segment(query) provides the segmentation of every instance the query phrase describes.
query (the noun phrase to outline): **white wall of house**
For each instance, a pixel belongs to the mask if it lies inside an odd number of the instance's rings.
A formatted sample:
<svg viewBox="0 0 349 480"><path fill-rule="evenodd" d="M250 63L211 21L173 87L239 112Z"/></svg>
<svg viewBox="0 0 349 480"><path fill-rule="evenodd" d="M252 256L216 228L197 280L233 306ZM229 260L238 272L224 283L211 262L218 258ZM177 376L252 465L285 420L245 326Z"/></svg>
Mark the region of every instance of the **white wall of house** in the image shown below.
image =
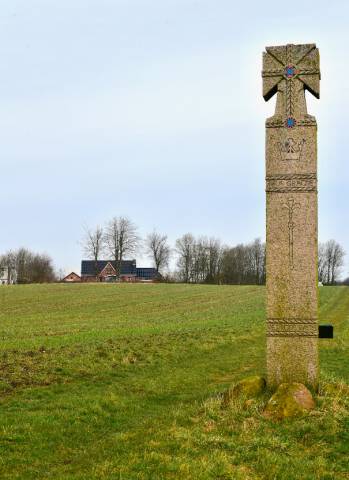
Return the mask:
<svg viewBox="0 0 349 480"><path fill-rule="evenodd" d="M0 285L6 285L15 283L15 278L14 271L12 275L11 276L8 267L0 267Z"/></svg>

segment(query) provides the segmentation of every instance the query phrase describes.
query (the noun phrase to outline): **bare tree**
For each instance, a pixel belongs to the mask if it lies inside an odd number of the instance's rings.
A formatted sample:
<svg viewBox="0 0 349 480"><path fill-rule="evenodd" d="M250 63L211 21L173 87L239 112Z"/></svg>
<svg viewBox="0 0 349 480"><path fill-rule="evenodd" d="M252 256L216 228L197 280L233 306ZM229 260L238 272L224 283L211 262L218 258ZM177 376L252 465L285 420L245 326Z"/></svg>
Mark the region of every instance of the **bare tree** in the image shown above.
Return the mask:
<svg viewBox="0 0 349 480"><path fill-rule="evenodd" d="M185 282L200 283L221 283L222 258L223 250L219 240L213 237L209 238L203 236L195 238L189 232L176 240L176 251L178 254L177 266L180 268L178 273L181 280Z"/></svg>
<svg viewBox="0 0 349 480"><path fill-rule="evenodd" d="M85 233L82 242L84 253L87 257L94 260L95 270L95 275L99 274L98 273L98 260L104 249L104 236L103 227L97 226L92 229L85 227Z"/></svg>
<svg viewBox="0 0 349 480"><path fill-rule="evenodd" d="M63 268L59 268L56 274L58 280L61 281L66 277L66 272Z"/></svg>
<svg viewBox="0 0 349 480"><path fill-rule="evenodd" d="M239 244L231 248L227 247L224 249L222 261L222 279L224 283L233 284L261 284L265 283L265 244L259 239L257 239L248 244Z"/></svg>
<svg viewBox="0 0 349 480"><path fill-rule="evenodd" d="M226 249L223 254L222 271L223 279L224 283L231 284L241 284L252 283L255 281L251 279L252 273L250 259L250 254L249 250L247 246L243 244L239 244L234 247Z"/></svg>
<svg viewBox="0 0 349 480"><path fill-rule="evenodd" d="M254 278L255 283L258 285L265 283L265 243L264 245L258 237L251 244L247 245L248 251L248 255L250 263L250 267L251 273Z"/></svg>
<svg viewBox="0 0 349 480"><path fill-rule="evenodd" d="M52 282L57 280L52 262L52 259L48 255L44 254L34 254L31 261L31 283L41 283Z"/></svg>
<svg viewBox="0 0 349 480"><path fill-rule="evenodd" d="M222 262L222 249L220 240L212 237L208 241L207 245L208 261L208 272L205 281L208 283L220 283L220 277Z"/></svg>
<svg viewBox="0 0 349 480"><path fill-rule="evenodd" d="M145 242L146 251L149 257L153 260L155 268L159 272L164 268L168 266L171 253L171 250L167 242L167 236L160 234L155 231L147 235Z"/></svg>
<svg viewBox="0 0 349 480"><path fill-rule="evenodd" d="M34 258L34 254L25 248L20 248L14 253L15 261L15 265L17 276L17 283L30 283L31 271L33 264Z"/></svg>
<svg viewBox="0 0 349 480"><path fill-rule="evenodd" d="M318 266L319 280L327 284L333 285L338 281L338 277L340 273L341 268L344 264L345 252L343 248L339 243L332 239L326 242L319 245L319 257Z"/></svg>
<svg viewBox="0 0 349 480"><path fill-rule="evenodd" d="M178 253L178 257L177 264L179 268L179 275L182 281L187 283L192 281L193 271L193 260L194 256L195 240L192 234L188 233L176 240L176 252Z"/></svg>
<svg viewBox="0 0 349 480"><path fill-rule="evenodd" d="M201 237L194 240L193 244L192 253L191 281L195 283L201 283L205 281L207 277L208 273L209 263L208 246L208 242L206 237Z"/></svg>
<svg viewBox="0 0 349 480"><path fill-rule="evenodd" d="M318 278L319 282L326 283L326 253L325 244L323 243L319 243L318 252Z"/></svg>
<svg viewBox="0 0 349 480"><path fill-rule="evenodd" d="M121 216L119 217L113 217L106 226L104 238L108 253L112 256L117 266L117 274L120 279L122 266L122 261L126 255L135 253L140 243L140 239L137 233L137 228L133 222L126 217Z"/></svg>
<svg viewBox="0 0 349 480"><path fill-rule="evenodd" d="M344 265L345 252L342 246L334 240L329 240L326 245L327 245L327 250L331 251L331 257L330 278L330 282L332 285L337 282L341 267Z"/></svg>
<svg viewBox="0 0 349 480"><path fill-rule="evenodd" d="M192 276L192 281L196 283L219 283L220 279L220 273L222 250L219 240L213 237L209 238L202 236L195 240L193 247Z"/></svg>

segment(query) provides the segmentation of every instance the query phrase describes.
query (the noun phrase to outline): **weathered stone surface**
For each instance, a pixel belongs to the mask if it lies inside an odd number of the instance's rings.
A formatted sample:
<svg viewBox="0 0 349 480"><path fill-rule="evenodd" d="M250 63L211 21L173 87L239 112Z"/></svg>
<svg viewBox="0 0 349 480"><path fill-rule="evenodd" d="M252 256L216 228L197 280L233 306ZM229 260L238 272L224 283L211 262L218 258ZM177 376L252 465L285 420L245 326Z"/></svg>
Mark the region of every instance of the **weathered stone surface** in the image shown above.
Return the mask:
<svg viewBox="0 0 349 480"><path fill-rule="evenodd" d="M277 92L276 113L266 121L266 139L267 251L266 259L267 287L267 359L268 385L274 387L284 382L300 382L317 389L318 380L317 269L317 130L315 118L307 113L305 97L305 89L319 97L319 54L315 44L267 47L263 57L263 96L267 100Z"/></svg>
<svg viewBox="0 0 349 480"><path fill-rule="evenodd" d="M285 418L304 415L315 407L315 403L309 390L301 383L283 383L278 388L274 395L269 400L264 411L264 416L278 420Z"/></svg>
<svg viewBox="0 0 349 480"><path fill-rule="evenodd" d="M252 376L241 380L230 388L224 393L222 401L223 405L227 405L235 398L242 397L250 399L259 395L263 392L266 386L266 382L264 378L259 376Z"/></svg>

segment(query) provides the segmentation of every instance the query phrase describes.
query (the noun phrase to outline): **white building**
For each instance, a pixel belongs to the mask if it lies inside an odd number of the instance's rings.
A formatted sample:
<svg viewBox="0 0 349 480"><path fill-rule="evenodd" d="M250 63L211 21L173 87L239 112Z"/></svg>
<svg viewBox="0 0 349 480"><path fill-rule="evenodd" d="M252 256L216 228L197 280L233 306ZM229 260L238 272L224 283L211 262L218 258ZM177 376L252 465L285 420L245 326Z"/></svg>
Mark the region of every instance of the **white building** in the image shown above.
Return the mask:
<svg viewBox="0 0 349 480"><path fill-rule="evenodd" d="M15 273L14 271L10 272L12 271L7 267L3 266L2 268L0 265L0 285L4 285L13 284L15 283L15 277L16 279Z"/></svg>

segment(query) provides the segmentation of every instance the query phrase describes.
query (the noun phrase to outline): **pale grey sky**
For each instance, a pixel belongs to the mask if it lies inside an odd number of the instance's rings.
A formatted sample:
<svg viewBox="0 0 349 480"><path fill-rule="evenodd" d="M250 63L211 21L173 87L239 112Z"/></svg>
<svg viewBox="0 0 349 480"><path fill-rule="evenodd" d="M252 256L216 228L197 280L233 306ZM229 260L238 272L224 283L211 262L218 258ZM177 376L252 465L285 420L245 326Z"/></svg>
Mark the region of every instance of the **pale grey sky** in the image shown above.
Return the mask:
<svg viewBox="0 0 349 480"><path fill-rule="evenodd" d="M349 97L349 66L347 57L349 2L343 0L306 2L199 0L0 0L1 100L0 119L1 159L1 224L0 251L21 246L50 253L58 268L79 271L81 256L80 240L83 224L103 223L114 215L127 215L139 226L142 236L155 228L169 236L172 243L185 232L217 236L230 245L265 235L264 162L264 121L274 110L274 98L266 104L261 95L261 53L266 45L316 42L320 50L322 78L320 102L308 95L308 111L317 117L319 134L319 240L336 238L349 254L347 126L346 116Z"/></svg>

